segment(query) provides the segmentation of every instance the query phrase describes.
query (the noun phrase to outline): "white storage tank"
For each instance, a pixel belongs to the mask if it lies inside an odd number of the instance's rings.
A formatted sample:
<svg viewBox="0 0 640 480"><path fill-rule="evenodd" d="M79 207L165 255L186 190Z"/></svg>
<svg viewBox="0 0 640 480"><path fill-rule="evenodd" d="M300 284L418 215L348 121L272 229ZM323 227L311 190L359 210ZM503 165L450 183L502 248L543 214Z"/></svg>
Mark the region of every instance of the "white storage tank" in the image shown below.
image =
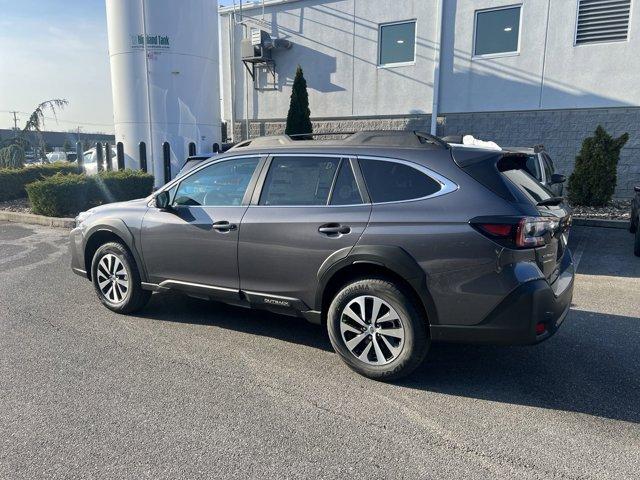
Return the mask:
<svg viewBox="0 0 640 480"><path fill-rule="evenodd" d="M214 143L221 143L219 66L218 0L106 0L106 5L114 112L115 140L123 143L126 167L139 168L139 143L145 141L147 154L147 170L154 174L156 186L164 185L163 143L170 144L171 176L175 176L189 153L189 144L194 142L197 153L210 153Z"/></svg>

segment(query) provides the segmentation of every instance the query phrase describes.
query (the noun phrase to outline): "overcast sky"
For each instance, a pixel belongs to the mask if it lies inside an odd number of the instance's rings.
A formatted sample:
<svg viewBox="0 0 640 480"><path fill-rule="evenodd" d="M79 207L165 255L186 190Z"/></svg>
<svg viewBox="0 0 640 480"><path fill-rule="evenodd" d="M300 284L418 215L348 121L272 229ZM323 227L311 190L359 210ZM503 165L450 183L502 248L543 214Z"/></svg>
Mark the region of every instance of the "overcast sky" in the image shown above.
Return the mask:
<svg viewBox="0 0 640 480"><path fill-rule="evenodd" d="M38 103L51 98L66 98L70 104L58 115L58 123L53 119L46 119L46 129L66 131L81 126L84 132L113 132L113 116L108 53L105 0L0 0L0 128L13 128L13 115L8 111L19 110L19 126L23 125L28 115ZM220 4L230 4L232 0L223 0Z"/></svg>

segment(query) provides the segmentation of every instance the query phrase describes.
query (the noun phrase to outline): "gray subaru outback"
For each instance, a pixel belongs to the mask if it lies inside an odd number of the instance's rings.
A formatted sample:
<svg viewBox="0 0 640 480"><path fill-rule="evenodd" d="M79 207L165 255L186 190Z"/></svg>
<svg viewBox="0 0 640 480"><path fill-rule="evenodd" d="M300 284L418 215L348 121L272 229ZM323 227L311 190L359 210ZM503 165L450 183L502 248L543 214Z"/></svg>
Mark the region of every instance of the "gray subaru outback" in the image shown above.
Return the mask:
<svg viewBox="0 0 640 480"><path fill-rule="evenodd" d="M526 172L526 154L450 146L439 138L417 132L362 132L338 139L295 139L286 136L265 137L242 142L224 154L204 162L144 199L100 206L79 215L71 235L72 271L91 280L102 303L114 312L129 313L143 308L153 292L180 291L192 296L298 316L326 326L332 346L350 368L371 378L392 380L408 374L423 362L432 341L517 345L534 344L552 337L564 319L571 304L574 276L572 257L566 245L572 218L562 198L556 197Z"/></svg>

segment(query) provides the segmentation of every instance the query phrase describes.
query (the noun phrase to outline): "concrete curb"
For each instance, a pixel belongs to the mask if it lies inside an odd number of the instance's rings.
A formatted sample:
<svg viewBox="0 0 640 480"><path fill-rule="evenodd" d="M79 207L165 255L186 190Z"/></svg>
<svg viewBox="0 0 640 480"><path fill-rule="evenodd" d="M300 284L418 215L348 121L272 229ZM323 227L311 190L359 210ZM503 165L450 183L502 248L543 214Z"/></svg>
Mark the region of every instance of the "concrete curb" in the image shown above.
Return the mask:
<svg viewBox="0 0 640 480"><path fill-rule="evenodd" d="M630 220L619 220L603 219L583 218L579 218L573 217L573 225L578 226L599 227L606 228L629 229Z"/></svg>
<svg viewBox="0 0 640 480"><path fill-rule="evenodd" d="M46 216L27 213L16 212L0 210L0 221L5 221L19 223L39 225L51 227L70 229L74 227L75 221L71 218L46 217Z"/></svg>

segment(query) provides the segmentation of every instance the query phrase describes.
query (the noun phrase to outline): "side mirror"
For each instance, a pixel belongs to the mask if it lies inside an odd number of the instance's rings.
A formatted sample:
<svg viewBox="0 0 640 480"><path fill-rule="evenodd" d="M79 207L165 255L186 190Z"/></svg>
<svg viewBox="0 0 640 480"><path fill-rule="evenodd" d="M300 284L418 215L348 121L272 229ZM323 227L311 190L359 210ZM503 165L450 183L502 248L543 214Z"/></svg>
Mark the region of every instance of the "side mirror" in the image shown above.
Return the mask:
<svg viewBox="0 0 640 480"><path fill-rule="evenodd" d="M559 174L553 173L550 180L550 184L560 184L565 182L566 180L566 176L561 174Z"/></svg>
<svg viewBox="0 0 640 480"><path fill-rule="evenodd" d="M640 185L636 185L634 188L634 190L636 193L640 193Z"/></svg>
<svg viewBox="0 0 640 480"><path fill-rule="evenodd" d="M155 206L160 209L163 210L168 210L171 208L170 205L170 196L168 191L161 191L155 198Z"/></svg>

